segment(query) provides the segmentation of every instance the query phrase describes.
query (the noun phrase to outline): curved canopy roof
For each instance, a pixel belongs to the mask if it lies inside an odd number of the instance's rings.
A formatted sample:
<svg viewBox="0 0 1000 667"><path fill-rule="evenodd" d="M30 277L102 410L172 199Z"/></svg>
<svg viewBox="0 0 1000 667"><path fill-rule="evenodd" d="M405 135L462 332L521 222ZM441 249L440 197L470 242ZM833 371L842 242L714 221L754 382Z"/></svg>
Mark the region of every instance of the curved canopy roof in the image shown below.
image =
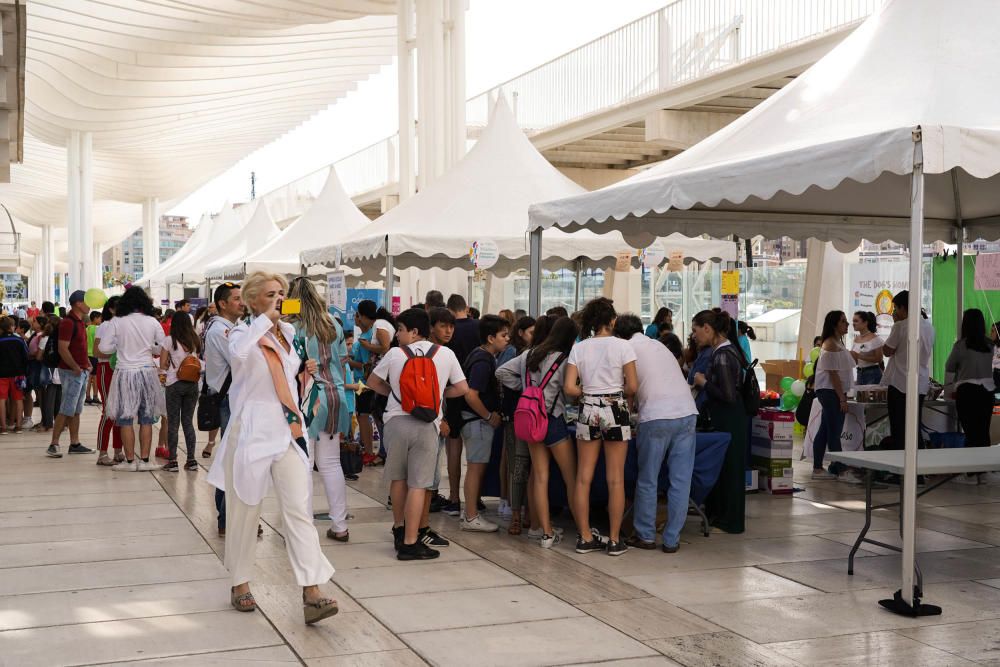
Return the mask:
<svg viewBox="0 0 1000 667"><path fill-rule="evenodd" d="M925 239L953 241L955 221L963 217L972 237L1000 237L1000 200L996 196L1000 182L1000 71L1000 44L994 30L1000 22L1000 4L990 0L941 3L934 0L891 0L818 63L759 106L685 152L627 180L595 192L532 206L531 227L621 231L631 238L676 231L688 234L813 238L836 241L841 248L854 247L861 241L906 240L909 236L911 174L915 158L915 136L921 136L926 180Z"/></svg>
<svg viewBox="0 0 1000 667"><path fill-rule="evenodd" d="M391 61L395 51L395 0L215 0L201 3L184 0L33 0L27 4L25 139L25 164L12 167L12 185L0 185L0 199L29 224L61 224L65 218L66 144L71 130L93 133L94 199L137 203L150 196L168 202L186 195L256 149L276 139L340 98ZM95 209L95 238L101 238L106 218ZM140 224L141 210L134 206L126 233Z"/></svg>
<svg viewBox="0 0 1000 667"><path fill-rule="evenodd" d="M302 216L269 242L241 262L231 258L214 263L206 272L207 277L213 279L240 278L253 271L265 271L287 274L298 273L300 269L300 254L306 249L321 245L333 243L371 224L370 220L358 209L342 187L334 167L331 166L323 189L310 207Z"/></svg>

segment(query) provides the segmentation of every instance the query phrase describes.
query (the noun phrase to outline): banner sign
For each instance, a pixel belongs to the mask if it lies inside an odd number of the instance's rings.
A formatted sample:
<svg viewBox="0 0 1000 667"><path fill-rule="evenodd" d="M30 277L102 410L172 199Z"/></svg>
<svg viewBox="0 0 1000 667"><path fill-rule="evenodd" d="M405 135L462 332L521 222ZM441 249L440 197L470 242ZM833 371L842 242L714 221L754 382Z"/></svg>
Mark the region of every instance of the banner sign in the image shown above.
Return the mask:
<svg viewBox="0 0 1000 667"><path fill-rule="evenodd" d="M874 312L876 316L878 335L884 339L888 336L894 323L892 317L892 299L895 294L909 288L909 266L907 262L883 262L850 265L848 275L848 291L845 303L850 306L844 310ZM853 330L848 337L853 340L854 334Z"/></svg>
<svg viewBox="0 0 1000 667"><path fill-rule="evenodd" d="M352 331L355 327L355 323L354 319L358 303L365 300L370 300L375 302L377 306L382 306L384 293L382 289L364 289L348 288L346 291L346 312L338 312L334 306L330 306L330 310L342 318L344 331Z"/></svg>
<svg viewBox="0 0 1000 667"><path fill-rule="evenodd" d="M1000 253L991 253L976 255L974 283L975 289L980 290L1000 290Z"/></svg>

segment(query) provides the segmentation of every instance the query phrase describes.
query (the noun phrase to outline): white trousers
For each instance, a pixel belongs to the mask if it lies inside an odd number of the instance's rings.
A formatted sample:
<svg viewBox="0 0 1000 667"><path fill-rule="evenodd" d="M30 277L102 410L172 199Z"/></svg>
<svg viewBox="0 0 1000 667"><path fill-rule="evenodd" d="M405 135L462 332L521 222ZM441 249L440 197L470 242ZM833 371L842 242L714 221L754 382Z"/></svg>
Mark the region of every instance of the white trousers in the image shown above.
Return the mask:
<svg viewBox="0 0 1000 667"><path fill-rule="evenodd" d="M346 482L340 460L340 433L332 435L325 432L320 432L318 440L314 442L314 452L315 462L322 480L328 502L332 528L335 532L340 533L348 530L347 517Z"/></svg>
<svg viewBox="0 0 1000 667"><path fill-rule="evenodd" d="M311 477L299 455L291 444L283 457L271 465L271 477L278 501L284 528L284 535L289 558L298 586L318 585L329 581L335 570L322 551L310 511ZM236 446L227 447L225 464L226 482L226 522L225 565L231 574L233 587L248 582L253 578L258 528L262 504L251 506L244 503L235 492L233 482L233 459Z"/></svg>

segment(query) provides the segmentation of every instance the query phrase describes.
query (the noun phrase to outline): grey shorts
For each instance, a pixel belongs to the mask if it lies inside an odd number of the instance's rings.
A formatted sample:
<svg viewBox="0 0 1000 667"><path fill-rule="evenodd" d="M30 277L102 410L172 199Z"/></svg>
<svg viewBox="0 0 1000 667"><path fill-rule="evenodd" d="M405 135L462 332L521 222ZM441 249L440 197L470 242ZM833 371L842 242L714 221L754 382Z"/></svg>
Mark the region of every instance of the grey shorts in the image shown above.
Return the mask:
<svg viewBox="0 0 1000 667"><path fill-rule="evenodd" d="M440 487L441 475L440 469L442 457L442 453L445 449L446 438L438 435L438 443L437 456L434 471L434 477L432 489L437 491Z"/></svg>
<svg viewBox="0 0 1000 667"><path fill-rule="evenodd" d="M434 423L428 423L407 415L393 417L385 423L384 432L386 441L390 443L384 473L390 481L405 480L410 488L423 489L433 488L434 484L435 470L438 458L438 431Z"/></svg>
<svg viewBox="0 0 1000 667"><path fill-rule="evenodd" d="M463 426L461 433L466 454L466 460L468 464L488 464L492 453L492 444L495 430L488 422L478 419Z"/></svg>

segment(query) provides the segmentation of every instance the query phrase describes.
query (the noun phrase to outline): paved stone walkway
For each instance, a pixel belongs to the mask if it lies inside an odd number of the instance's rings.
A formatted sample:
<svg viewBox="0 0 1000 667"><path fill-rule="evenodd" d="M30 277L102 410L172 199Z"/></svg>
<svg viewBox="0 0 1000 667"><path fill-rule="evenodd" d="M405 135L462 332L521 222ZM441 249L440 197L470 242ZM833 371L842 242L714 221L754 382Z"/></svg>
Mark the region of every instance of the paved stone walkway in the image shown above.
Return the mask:
<svg viewBox="0 0 1000 667"><path fill-rule="evenodd" d="M807 483L808 467L795 468L802 491L793 498L760 495L748 499L748 533L702 537L691 522L678 554L632 551L620 558L573 553L568 542L546 552L524 537L460 533L455 519L435 514L434 527L454 541L436 562L402 564L394 559L379 472L367 470L349 491L352 542L343 546L321 538L337 572L327 590L340 601L340 615L311 629L302 625L299 597L285 553L274 498L267 499L254 590L262 613L243 614L230 610L222 540L216 536L213 495L202 470L195 472L116 473L94 465L95 456L44 457L47 435L0 436L0 665L168 664L173 665L550 665L608 663L616 665L945 665L1000 664L1000 485L948 486L929 495L921 505L919 547L928 601L944 606L943 616L908 620L882 611L875 602L898 587L899 558L875 547L862 552L853 578L845 574L848 546L862 524L860 491L837 482ZM884 541L897 540L894 517L886 512L873 527ZM86 408L83 441L92 445L99 409ZM326 507L324 497L316 496L317 512Z"/></svg>

